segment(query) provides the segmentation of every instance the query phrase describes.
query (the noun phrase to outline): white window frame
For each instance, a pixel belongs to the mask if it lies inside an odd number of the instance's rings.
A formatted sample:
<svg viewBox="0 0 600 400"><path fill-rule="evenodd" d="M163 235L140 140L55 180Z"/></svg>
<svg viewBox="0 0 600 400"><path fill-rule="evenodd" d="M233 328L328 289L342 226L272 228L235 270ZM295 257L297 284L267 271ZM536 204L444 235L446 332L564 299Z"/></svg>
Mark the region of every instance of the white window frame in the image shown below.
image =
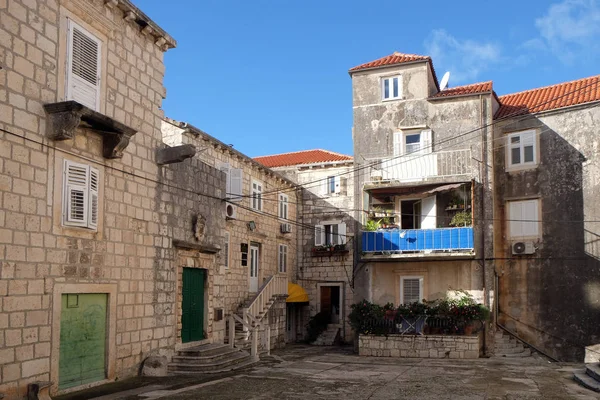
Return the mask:
<svg viewBox="0 0 600 400"><path fill-rule="evenodd" d="M97 44L97 69L96 71L97 79L95 87L95 105L80 103L95 111L100 111L101 89L102 41L86 29L69 18L68 17L67 52L66 56L65 91L65 96L66 100L70 100L81 101L76 99L73 93L73 85L75 81L72 64L73 60L73 31L76 29L89 39ZM91 84L88 81L85 85ZM84 78L78 77L80 79Z"/></svg>
<svg viewBox="0 0 600 400"><path fill-rule="evenodd" d="M404 281L407 280L414 280L418 279L419 281L419 297L418 302L422 302L422 301L424 297L424 276L413 275L411 276L401 276L400 279L400 304L405 304L404 301Z"/></svg>
<svg viewBox="0 0 600 400"><path fill-rule="evenodd" d="M402 99L402 93L403 89L402 80L402 74L397 75L381 77L381 97L382 101L386 101ZM393 96L393 85L394 79L397 79L398 87L398 92L397 96ZM387 98L385 95L385 83L388 82L389 88L389 95Z"/></svg>
<svg viewBox="0 0 600 400"><path fill-rule="evenodd" d="M241 200L243 183L243 173L242 169L234 168L233 169L229 163L222 163L218 165L218 169L226 174L226 185L225 196L229 202L237 201Z"/></svg>
<svg viewBox="0 0 600 400"><path fill-rule="evenodd" d="M338 175L331 175L324 179L323 180L322 195L328 196L341 193L342 185L342 178Z"/></svg>
<svg viewBox="0 0 600 400"><path fill-rule="evenodd" d="M279 273L287 273L287 264L288 246L284 244L279 244L278 259L278 269Z"/></svg>
<svg viewBox="0 0 600 400"><path fill-rule="evenodd" d="M507 219L507 230L509 238L514 239L538 239L541 234L541 204L540 199L525 199L523 200L513 200L507 201L506 206L508 218ZM532 215L524 216L523 213L528 207Z"/></svg>
<svg viewBox="0 0 600 400"><path fill-rule="evenodd" d="M64 160L63 169L63 187L62 204L63 208L62 215L62 225L66 227L71 227L84 228L96 231L100 217L99 212L100 173L98 169L93 168L89 165L75 162L68 160ZM82 217L78 219L74 218L69 218L70 212L72 206L70 192L79 190L82 194ZM76 183L75 180L69 180L69 174L70 168L78 169L86 175L79 177L84 180Z"/></svg>
<svg viewBox="0 0 600 400"><path fill-rule="evenodd" d="M409 130L401 130L394 132L393 145L394 147L393 152L394 156L415 156L421 154L429 154L433 152L432 143L432 138L433 134L431 129L418 129L420 130L411 129ZM407 136L419 135L419 150L414 152L409 152L406 143Z"/></svg>
<svg viewBox="0 0 600 400"><path fill-rule="evenodd" d="M262 195L264 187L263 183L260 181L252 179L250 185L250 194L251 192L250 201L250 207L254 210L259 211L263 211L263 202ZM256 190L255 188L256 185Z"/></svg>
<svg viewBox="0 0 600 400"><path fill-rule="evenodd" d="M511 133L507 135L506 152L506 171L512 171L533 168L537 167L538 163L538 137L536 129L530 129L528 130ZM525 147L529 146L533 146L533 160L531 161L525 162ZM520 163L513 163L512 154L512 149L519 149ZM519 139L519 143L512 143L512 139L518 137Z"/></svg>
<svg viewBox="0 0 600 400"><path fill-rule="evenodd" d="M345 222L339 221L325 221L320 224L315 226L315 246L338 245L345 244L346 242L347 231ZM337 233L334 234L333 229L334 228L330 228L328 235L327 232L326 226L336 226Z"/></svg>
<svg viewBox="0 0 600 400"><path fill-rule="evenodd" d="M279 202L278 206L279 214L279 218L283 220L287 220L288 219L289 209L289 199L288 195L282 194L280 192L279 197Z"/></svg>
<svg viewBox="0 0 600 400"><path fill-rule="evenodd" d="M225 248L224 255L224 265L225 269L229 269L230 261L230 233L226 231L224 233L224 239L225 237L224 244Z"/></svg>

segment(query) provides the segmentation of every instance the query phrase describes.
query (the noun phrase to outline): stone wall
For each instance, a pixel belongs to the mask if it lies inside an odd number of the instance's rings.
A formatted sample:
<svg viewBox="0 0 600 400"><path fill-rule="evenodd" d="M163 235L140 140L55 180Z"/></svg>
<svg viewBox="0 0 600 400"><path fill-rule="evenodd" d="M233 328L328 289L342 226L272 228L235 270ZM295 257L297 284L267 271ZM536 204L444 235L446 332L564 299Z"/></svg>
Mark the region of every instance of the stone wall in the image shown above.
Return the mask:
<svg viewBox="0 0 600 400"><path fill-rule="evenodd" d="M386 336L364 335L359 335L359 355L363 356L384 357L415 358L439 358L462 359L474 359L479 358L481 346L480 344L481 336L456 336L434 335L390 335Z"/></svg>

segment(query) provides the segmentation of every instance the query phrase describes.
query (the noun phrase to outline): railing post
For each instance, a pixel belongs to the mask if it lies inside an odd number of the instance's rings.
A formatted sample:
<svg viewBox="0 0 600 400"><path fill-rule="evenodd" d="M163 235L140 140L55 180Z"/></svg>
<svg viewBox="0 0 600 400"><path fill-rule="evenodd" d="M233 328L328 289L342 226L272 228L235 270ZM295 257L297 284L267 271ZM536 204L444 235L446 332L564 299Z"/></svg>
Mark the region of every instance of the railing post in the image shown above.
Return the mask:
<svg viewBox="0 0 600 400"><path fill-rule="evenodd" d="M248 313L247 309L243 309L243 322L244 320L245 324L243 324L243 329L244 331L248 331L248 329L246 325L247 324L249 323L248 314Z"/></svg>
<svg viewBox="0 0 600 400"><path fill-rule="evenodd" d="M235 320L232 315L229 318L229 344L231 348L234 348L235 346Z"/></svg>
<svg viewBox="0 0 600 400"><path fill-rule="evenodd" d="M265 334L266 332L266 345L267 355L270 355L270 326L268 325L266 325Z"/></svg>
<svg viewBox="0 0 600 400"><path fill-rule="evenodd" d="M255 326L251 332L251 359L254 361L258 361L259 357L258 356L258 329L259 329L258 325L256 326Z"/></svg>

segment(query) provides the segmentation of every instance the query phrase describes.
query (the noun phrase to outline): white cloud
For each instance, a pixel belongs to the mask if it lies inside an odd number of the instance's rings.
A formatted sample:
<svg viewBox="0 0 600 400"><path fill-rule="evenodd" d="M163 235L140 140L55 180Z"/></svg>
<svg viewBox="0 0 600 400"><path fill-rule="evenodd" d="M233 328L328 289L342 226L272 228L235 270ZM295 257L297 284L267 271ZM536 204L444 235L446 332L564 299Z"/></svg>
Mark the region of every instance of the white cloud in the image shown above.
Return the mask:
<svg viewBox="0 0 600 400"><path fill-rule="evenodd" d="M571 64L578 56L589 56L597 53L600 48L598 41L600 34L600 2L596 0L566 0L561 3L554 4L549 7L545 15L535 20L535 25L539 32L540 38L527 41L526 43L531 43L535 41L541 42L564 63Z"/></svg>
<svg viewBox="0 0 600 400"><path fill-rule="evenodd" d="M472 83L478 79L481 73L500 61L502 57L500 47L494 43L486 42L479 42L471 40L460 40L451 35L444 30L433 30L424 44L427 54L431 56L438 70L441 66L442 69L451 71L451 83L455 84Z"/></svg>

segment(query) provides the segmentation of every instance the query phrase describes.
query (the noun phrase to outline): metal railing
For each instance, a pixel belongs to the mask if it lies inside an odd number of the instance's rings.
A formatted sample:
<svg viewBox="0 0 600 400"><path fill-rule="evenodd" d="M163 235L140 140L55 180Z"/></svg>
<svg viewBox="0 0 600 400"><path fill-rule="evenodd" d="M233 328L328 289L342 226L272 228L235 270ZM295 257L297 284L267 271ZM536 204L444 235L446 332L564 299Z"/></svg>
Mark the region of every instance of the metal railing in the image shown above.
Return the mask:
<svg viewBox="0 0 600 400"><path fill-rule="evenodd" d="M401 156L385 155L368 155L364 157L366 162L374 165L364 170L366 174L363 181L370 184L394 181L405 182L415 181L435 177L448 177L466 175L472 174L472 158L470 149L460 149L462 150L443 151L424 154L413 154Z"/></svg>
<svg viewBox="0 0 600 400"><path fill-rule="evenodd" d="M368 320L363 322L361 328L361 333L377 335L388 335L392 334L405 335L426 335L430 334L434 335L460 335L476 333L483 329L483 322L478 320L468 320L444 316L431 316L422 315L413 317L406 317L398 316L394 318L385 318ZM471 329L466 328L471 325Z"/></svg>
<svg viewBox="0 0 600 400"><path fill-rule="evenodd" d="M473 227L459 227L457 228L419 229L409 229L405 230L399 229L388 230L366 231L362 231L362 251L366 253L375 253L379 252L384 253L424 252L431 251L440 251L473 250L474 246L473 241Z"/></svg>

